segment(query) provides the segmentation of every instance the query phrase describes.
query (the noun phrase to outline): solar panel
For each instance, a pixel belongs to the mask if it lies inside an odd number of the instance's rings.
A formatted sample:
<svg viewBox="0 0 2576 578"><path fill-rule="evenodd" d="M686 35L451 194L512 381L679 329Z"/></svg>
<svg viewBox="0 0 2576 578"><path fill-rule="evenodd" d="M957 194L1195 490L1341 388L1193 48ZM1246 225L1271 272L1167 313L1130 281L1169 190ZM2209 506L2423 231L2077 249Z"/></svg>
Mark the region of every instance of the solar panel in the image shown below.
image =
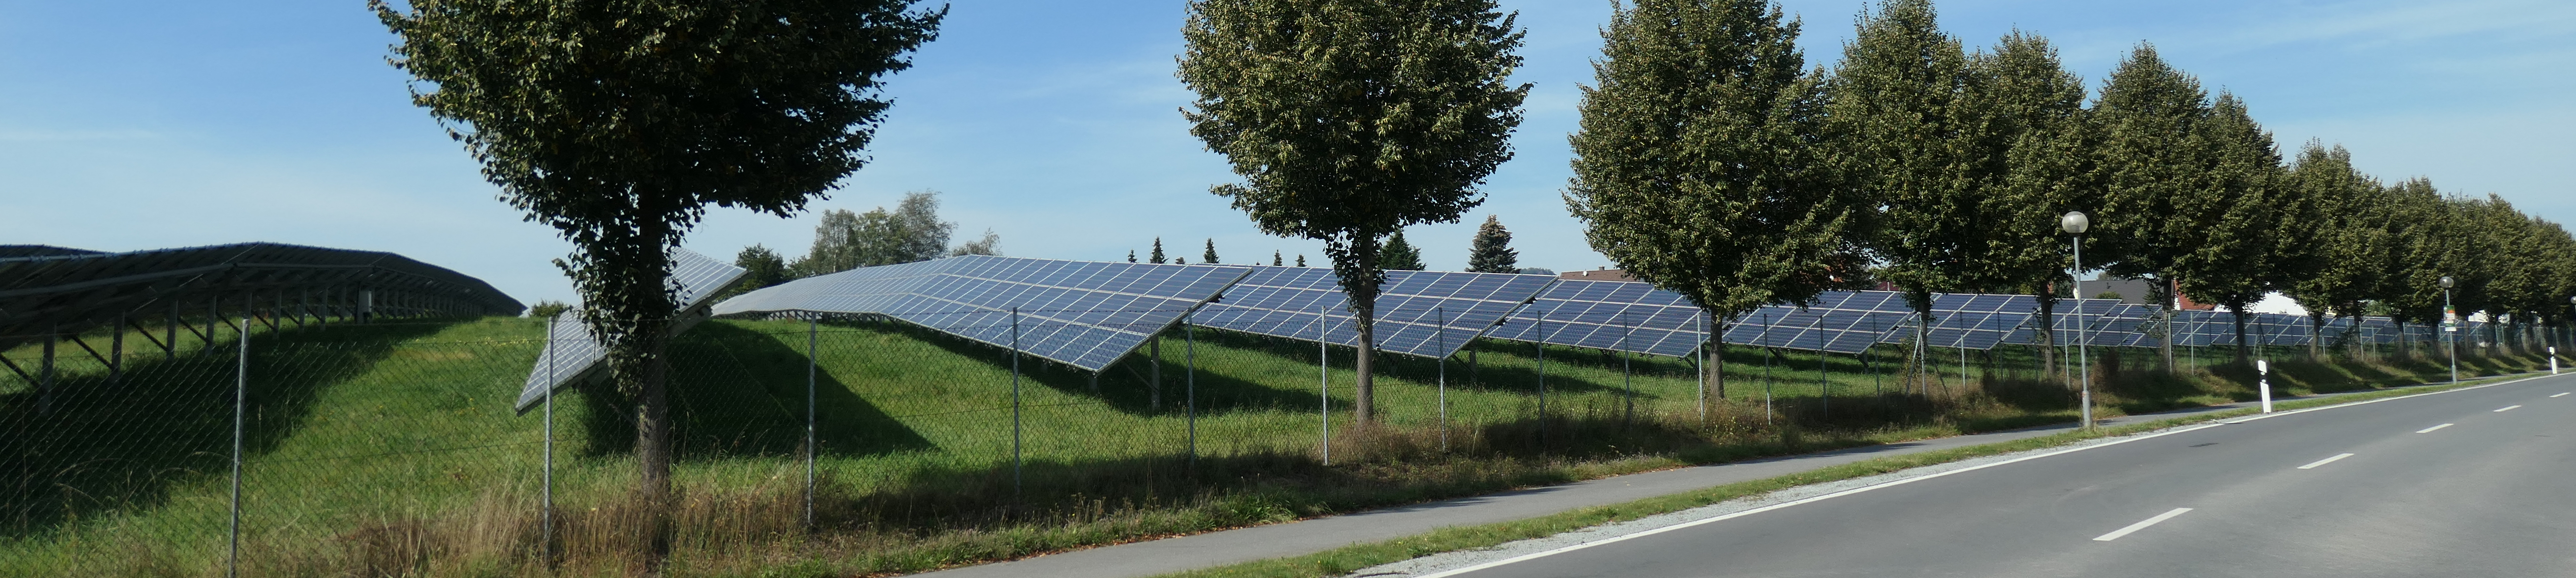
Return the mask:
<svg viewBox="0 0 2576 578"><path fill-rule="evenodd" d="M1030 355L1095 372L1111 365L1246 274L1251 269L1239 266L1177 265L1072 261L968 255L914 263L869 267L799 280L729 299L713 308L716 314L783 313L881 315L983 343L1019 350ZM1013 310L1018 310L1015 340Z"/></svg>
<svg viewBox="0 0 2576 578"><path fill-rule="evenodd" d="M1910 316L1901 293L1880 291L1829 291L1819 295L1815 302L1804 308L1792 306L1766 306L1739 318L1726 329L1725 342L1735 344L1838 353L1859 353L1884 340L1891 332L1907 325Z"/></svg>
<svg viewBox="0 0 2576 578"><path fill-rule="evenodd" d="M2154 311L2146 306L2125 303L2111 299L2057 300L2050 323L2052 340L2058 346L2076 345L2077 322L2081 319L2087 344L2097 346L2128 346L2142 339L2151 340L2140 331ZM2037 331L2024 331L2010 336L2003 342L2014 344L2033 344L2037 342ZM2039 323L2035 311L2029 322L2032 328Z"/></svg>
<svg viewBox="0 0 2576 578"><path fill-rule="evenodd" d="M525 382L515 407L523 412L542 400L549 389L559 389L596 370L605 353L604 347L575 311L567 311L548 321L548 341ZM666 278L674 289L679 312L670 327L672 336L684 332L704 317L701 308L705 300L745 273L745 269L684 249L675 249L671 256L671 272Z"/></svg>
<svg viewBox="0 0 2576 578"><path fill-rule="evenodd" d="M1937 293L1933 295L1933 313L1935 320L1929 325L1926 343L1933 346L1975 349L1990 349L2009 340L2029 341L2027 325L2035 315L2036 299L2028 295L1966 294ZM1901 343L1915 336L1916 330L1901 328L1882 336L1883 343Z"/></svg>
<svg viewBox="0 0 2576 578"><path fill-rule="evenodd" d="M1485 335L1494 338L1679 357L1690 355L1703 341L1705 320L1701 310L1684 296L1642 282L1624 281L1559 280Z"/></svg>
<svg viewBox="0 0 2576 578"><path fill-rule="evenodd" d="M1374 312L1376 346L1381 351L1431 358L1450 356L1556 280L1553 276L1535 275L1389 270ZM1358 343L1356 330L1337 276L1328 268L1256 267L1214 302L1189 318L1193 325L1312 341L1320 334L1326 342L1350 347Z"/></svg>

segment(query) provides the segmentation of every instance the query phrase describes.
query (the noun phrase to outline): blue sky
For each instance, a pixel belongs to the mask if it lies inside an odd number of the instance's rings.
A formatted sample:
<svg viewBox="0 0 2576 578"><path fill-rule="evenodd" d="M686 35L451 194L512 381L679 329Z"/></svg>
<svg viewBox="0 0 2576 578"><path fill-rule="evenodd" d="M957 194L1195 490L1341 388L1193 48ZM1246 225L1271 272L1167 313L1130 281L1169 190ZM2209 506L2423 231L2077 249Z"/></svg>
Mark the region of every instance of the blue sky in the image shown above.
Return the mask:
<svg viewBox="0 0 2576 578"><path fill-rule="evenodd" d="M391 38L355 0L228 2L81 2L0 0L0 243L40 243L117 251L259 240L392 251L487 279L523 301L571 298L571 289L549 262L570 247L499 202L464 152L406 98L406 77L383 62ZM940 190L962 237L993 228L1006 255L1110 261L1161 236L1174 252L1195 257L1210 237L1226 262L1247 262L1275 250L1321 258L1314 243L1263 236L1207 187L1232 179L1221 159L1200 149L1178 114L1190 94L1171 77L1183 2L957 0L944 31L886 91L897 103L873 146L873 161L816 208L874 208L909 190ZM1978 47L2017 27L2052 38L2072 70L2096 86L2129 48L2144 40L2210 87L2241 94L2287 150L2313 138L2350 147L2363 169L2386 178L2425 176L2452 193L2502 195L2528 212L2562 222L2576 221L2576 74L2576 4L2560 0L2063 2L1950 0L1939 4L1945 28ZM1514 230L1524 265L1568 270L1609 265L1586 245L1558 195L1568 174L1565 137L1576 125L1577 85L1588 82L1608 1L1504 1L1530 32L1518 80L1535 84L1512 160L1488 181L1489 200L1462 224L1421 226L1408 231L1433 268L1460 269L1472 225L1491 212ZM722 258L753 242L801 255L815 220L714 211L686 246ZM1812 65L1832 63L1863 3L1840 0L1786 2L1807 24L1801 41Z"/></svg>

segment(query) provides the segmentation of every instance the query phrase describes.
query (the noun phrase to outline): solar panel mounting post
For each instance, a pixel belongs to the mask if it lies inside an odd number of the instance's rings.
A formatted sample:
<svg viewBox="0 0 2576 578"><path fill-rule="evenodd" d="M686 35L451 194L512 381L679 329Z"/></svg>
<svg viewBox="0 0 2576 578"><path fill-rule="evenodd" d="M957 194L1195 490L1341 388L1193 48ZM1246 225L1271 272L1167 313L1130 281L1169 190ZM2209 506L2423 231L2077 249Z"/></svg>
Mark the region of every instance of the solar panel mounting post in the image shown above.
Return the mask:
<svg viewBox="0 0 2576 578"><path fill-rule="evenodd" d="M1547 384L1545 378L1545 360L1546 328L1545 324L1547 311L1542 310L1537 313L1536 328L1538 336L1537 343L1534 343L1538 385L1538 406L1537 423L1540 449L1544 452L1548 443L1547 410Z"/></svg>
<svg viewBox="0 0 2576 578"><path fill-rule="evenodd" d="M554 565L554 543L552 539L554 527L552 523L554 478L554 417L555 371L553 351L553 319L547 318L545 339L541 344L541 356L545 374L543 430L543 485L541 489L541 562L550 568Z"/></svg>
<svg viewBox="0 0 2576 578"><path fill-rule="evenodd" d="M1815 321L1814 326L1820 337L1820 345L1817 353L1819 360L1820 416L1829 415L1830 403L1830 384L1827 379L1826 368L1828 353L1822 349L1821 341L1823 337L1822 324L1822 317L1820 314Z"/></svg>
<svg viewBox="0 0 2576 578"><path fill-rule="evenodd" d="M1623 428L1633 424L1635 393L1631 379L1632 371L1630 339L1633 334L1633 326L1629 324L1624 310L1617 316L1623 330L1620 343L1620 349L1623 373L1622 378L1622 385L1624 401L1623 414Z"/></svg>

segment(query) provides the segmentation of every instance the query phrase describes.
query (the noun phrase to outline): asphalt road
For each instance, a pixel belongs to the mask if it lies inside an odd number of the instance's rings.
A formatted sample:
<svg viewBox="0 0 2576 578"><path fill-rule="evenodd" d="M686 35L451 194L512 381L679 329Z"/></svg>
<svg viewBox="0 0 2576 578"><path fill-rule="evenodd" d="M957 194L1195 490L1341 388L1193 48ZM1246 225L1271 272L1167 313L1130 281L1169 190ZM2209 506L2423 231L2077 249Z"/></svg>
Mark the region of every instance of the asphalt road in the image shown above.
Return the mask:
<svg viewBox="0 0 2576 578"><path fill-rule="evenodd" d="M2133 576L2576 576L2576 394L2576 374L2240 421L1907 482L1453 574L1462 578L1546 577Z"/></svg>

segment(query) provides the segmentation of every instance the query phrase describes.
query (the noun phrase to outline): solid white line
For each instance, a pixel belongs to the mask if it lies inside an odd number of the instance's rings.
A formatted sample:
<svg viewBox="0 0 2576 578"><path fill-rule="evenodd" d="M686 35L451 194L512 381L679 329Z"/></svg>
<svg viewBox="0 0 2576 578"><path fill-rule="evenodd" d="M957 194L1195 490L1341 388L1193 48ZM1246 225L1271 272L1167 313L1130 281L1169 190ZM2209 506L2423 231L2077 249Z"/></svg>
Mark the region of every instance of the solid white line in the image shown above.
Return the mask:
<svg viewBox="0 0 2576 578"><path fill-rule="evenodd" d="M2576 393L2576 392L2561 392L2563 393L2556 394L2548 397L2555 398L2570 395L2570 393Z"/></svg>
<svg viewBox="0 0 2576 578"><path fill-rule="evenodd" d="M2351 453L2343 453L2298 467L2297 469L2311 469L2355 455Z"/></svg>
<svg viewBox="0 0 2576 578"><path fill-rule="evenodd" d="M1419 576L1414 578L1445 578L1471 572L1697 526L1808 503L1972 471L2074 452L2116 445L2259 419L2265 419L2338 408L2349 407L2512 384L2546 378L2538 376L2494 383L2399 396L2256 415L2229 422L2212 422L2114 439L2102 443L2065 448L2055 451L1886 482L1718 516L1502 559Z"/></svg>
<svg viewBox="0 0 2576 578"><path fill-rule="evenodd" d="M2167 520L2192 510L2187 508L2177 508L2109 533L2093 538L2094 541L2111 541L2137 531Z"/></svg>
<svg viewBox="0 0 2576 578"><path fill-rule="evenodd" d="M2446 423L2424 429L2414 432L2419 434L2428 433L2455 425L2452 423Z"/></svg>
<svg viewBox="0 0 2576 578"><path fill-rule="evenodd" d="M2524 406L2517 404L2493 410L2493 412L2502 412L2507 411Z"/></svg>

